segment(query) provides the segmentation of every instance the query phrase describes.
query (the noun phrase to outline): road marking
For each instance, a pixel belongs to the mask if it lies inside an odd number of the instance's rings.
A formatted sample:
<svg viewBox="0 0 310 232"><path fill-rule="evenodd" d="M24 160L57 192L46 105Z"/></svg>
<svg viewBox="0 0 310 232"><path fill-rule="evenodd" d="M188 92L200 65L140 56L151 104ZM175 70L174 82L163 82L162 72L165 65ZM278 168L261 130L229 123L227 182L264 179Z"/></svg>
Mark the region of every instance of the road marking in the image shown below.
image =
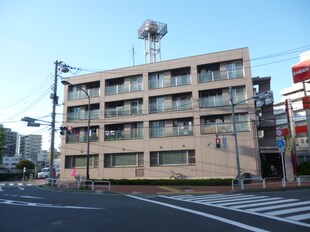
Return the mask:
<svg viewBox="0 0 310 232"><path fill-rule="evenodd" d="M275 204L284 203L298 201L298 199L288 199L284 200L280 200L265 202L261 203L257 203L246 205L232 206L232 208L239 209L246 208L250 208L258 206L266 205L270 205Z"/></svg>
<svg viewBox="0 0 310 232"><path fill-rule="evenodd" d="M101 210L102 208L89 207L71 206L65 206L49 204L40 203L26 202L20 201L16 201L5 199L0 199L0 204L5 204L9 205L22 206L39 207L48 208L68 209L82 209Z"/></svg>
<svg viewBox="0 0 310 232"><path fill-rule="evenodd" d="M20 190L24 190L24 188L20 187L19 188Z"/></svg>
<svg viewBox="0 0 310 232"><path fill-rule="evenodd" d="M235 205L244 204L254 203L270 201L284 199L282 198L268 198L265 196L260 196L262 197L253 198L250 200L243 201L239 201L224 203L217 204L217 205L224 206L231 206Z"/></svg>
<svg viewBox="0 0 310 232"><path fill-rule="evenodd" d="M258 213L254 211L251 211L251 209L243 209L241 208L245 208L263 205L267 205L273 203L282 203L287 202L300 201L297 199L292 199L277 201L267 202L245 205L243 205L239 207L235 207L231 206L232 207L227 207L216 204L212 204L212 202L206 203L207 202L202 202L199 200L196 201L192 200L191 201L184 199L182 199L182 196L169 196L159 195L159 197L175 200L189 202L196 204L205 205L222 209L230 210L249 214L263 217L271 219L301 226L310 228L310 224L305 223L298 221L293 220L292 221L290 217L284 218L280 217L271 215L267 215L266 213ZM227 194L227 198L231 197Z"/></svg>
<svg viewBox="0 0 310 232"><path fill-rule="evenodd" d="M164 206L187 212L198 215L208 218L216 220L222 222L241 228L251 231L260 232L265 232L268 230L264 230L256 227L250 226L245 224L230 220L225 218L210 214L182 207L165 203L147 199L138 197L137 196L127 195L129 197L139 200Z"/></svg>
<svg viewBox="0 0 310 232"><path fill-rule="evenodd" d="M0 191L3 191L2 187L0 187Z"/></svg>
<svg viewBox="0 0 310 232"><path fill-rule="evenodd" d="M288 219L295 220L297 221L310 219L310 213L306 213L308 214L294 215L296 216L287 217Z"/></svg>
<svg viewBox="0 0 310 232"><path fill-rule="evenodd" d="M46 199L44 198L32 196L19 196L22 198L35 199Z"/></svg>
<svg viewBox="0 0 310 232"><path fill-rule="evenodd" d="M255 212L260 211L264 211L276 209L283 208L292 207L297 206L310 204L310 201L306 201L302 202L296 202L288 204L275 205L271 206L262 207L250 209L247 210Z"/></svg>
<svg viewBox="0 0 310 232"><path fill-rule="evenodd" d="M289 209L274 211L266 213L266 214L276 216L286 214L298 212L310 210L310 206L305 206L307 207L301 207Z"/></svg>

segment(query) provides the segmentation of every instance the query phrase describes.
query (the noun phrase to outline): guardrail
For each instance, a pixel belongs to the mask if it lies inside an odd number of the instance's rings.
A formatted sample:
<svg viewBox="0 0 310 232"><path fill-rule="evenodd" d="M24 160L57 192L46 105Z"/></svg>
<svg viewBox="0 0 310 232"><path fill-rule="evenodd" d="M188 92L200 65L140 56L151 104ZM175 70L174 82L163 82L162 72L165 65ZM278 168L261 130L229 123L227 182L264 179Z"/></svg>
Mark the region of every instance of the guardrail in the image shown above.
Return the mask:
<svg viewBox="0 0 310 232"><path fill-rule="evenodd" d="M301 186L302 183L310 183L310 175L304 175L297 177L287 177L283 178L279 177L264 177L266 178L259 177L255 177L237 178L237 177L232 180L232 191L234 191L236 185L240 186L240 190L244 190L246 186L247 185L251 186L252 189L256 187L257 187L257 183L255 186L255 182L262 182L262 188L265 189L267 188L267 183L269 183L274 186L274 185L278 185L278 187L286 188L288 186L286 185L292 186L296 185L297 186ZM238 181L238 184L235 182ZM250 183L245 183L248 182Z"/></svg>
<svg viewBox="0 0 310 232"><path fill-rule="evenodd" d="M108 188L108 191L111 191L111 185L110 181L99 181L87 180L82 178L77 180L67 179L48 178L46 178L46 180L47 184L53 186L51 187L56 187L61 188L59 187L64 187L68 189L70 185L70 182L74 184L72 185L76 185L77 189L80 189L84 187L88 187L91 186L91 190L95 190L97 188Z"/></svg>
<svg viewBox="0 0 310 232"><path fill-rule="evenodd" d="M301 186L301 183L304 182L310 182L310 175L302 175L298 177L297 178L298 186ZM302 181L303 180L305 181Z"/></svg>

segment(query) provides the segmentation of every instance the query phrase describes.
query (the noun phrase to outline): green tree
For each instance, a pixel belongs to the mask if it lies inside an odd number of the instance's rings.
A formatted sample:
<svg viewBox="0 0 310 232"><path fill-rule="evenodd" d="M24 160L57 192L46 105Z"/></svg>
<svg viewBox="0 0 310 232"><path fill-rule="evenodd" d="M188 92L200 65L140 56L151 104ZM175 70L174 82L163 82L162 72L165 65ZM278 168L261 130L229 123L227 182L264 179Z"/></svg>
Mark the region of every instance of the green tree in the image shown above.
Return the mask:
<svg viewBox="0 0 310 232"><path fill-rule="evenodd" d="M16 169L24 169L22 168L26 167L26 169L33 169L35 168L35 164L30 161L26 160L22 160L16 165Z"/></svg>
<svg viewBox="0 0 310 232"><path fill-rule="evenodd" d="M0 128L0 164L2 164L3 153L6 141L6 137L4 128Z"/></svg>
<svg viewBox="0 0 310 232"><path fill-rule="evenodd" d="M298 164L297 171L298 175L310 175L310 162L305 162L303 163L299 165Z"/></svg>

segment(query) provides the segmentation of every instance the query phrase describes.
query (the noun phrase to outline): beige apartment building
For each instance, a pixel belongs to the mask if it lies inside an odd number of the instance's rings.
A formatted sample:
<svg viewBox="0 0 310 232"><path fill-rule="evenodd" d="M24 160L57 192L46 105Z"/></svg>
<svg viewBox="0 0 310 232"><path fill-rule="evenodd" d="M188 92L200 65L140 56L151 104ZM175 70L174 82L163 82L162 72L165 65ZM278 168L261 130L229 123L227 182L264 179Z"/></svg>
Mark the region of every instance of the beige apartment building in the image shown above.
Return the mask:
<svg viewBox="0 0 310 232"><path fill-rule="evenodd" d="M72 133L62 136L62 160L61 168L62 178L71 178L71 171L74 166L78 175L86 176L86 168L88 111L90 111L90 136L89 173L91 179L112 178L169 178L172 170L191 178L208 178L233 177L237 175L236 156L233 131L229 86L235 103L248 99L253 97L253 88L248 47L232 50L177 59L129 67L72 77L65 80L73 84L65 87L64 125L73 127ZM235 106L236 123L241 171L258 174L260 169L257 136L257 129L252 122L255 121L255 106L253 99ZM81 88L89 93L90 107L88 107L88 98ZM220 148L216 144L216 138L220 138Z"/></svg>

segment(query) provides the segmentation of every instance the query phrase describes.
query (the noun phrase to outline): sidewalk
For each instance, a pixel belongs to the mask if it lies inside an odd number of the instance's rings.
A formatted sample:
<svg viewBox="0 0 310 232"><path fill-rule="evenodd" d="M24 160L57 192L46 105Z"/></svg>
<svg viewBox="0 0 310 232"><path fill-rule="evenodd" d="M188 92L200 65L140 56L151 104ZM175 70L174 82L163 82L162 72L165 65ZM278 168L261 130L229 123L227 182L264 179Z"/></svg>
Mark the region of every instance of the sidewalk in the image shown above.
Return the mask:
<svg viewBox="0 0 310 232"><path fill-rule="evenodd" d="M139 185L111 185L111 192L123 194L147 194L154 195L159 194L163 195L176 194L221 194L234 192L238 192L240 191L238 186L235 186L233 191L231 185L227 186L177 186L173 185L167 186L140 185ZM265 189L263 188L262 183L256 183L246 184L244 191L275 191L292 190L296 190L304 188L310 188L310 182L303 183L299 187L296 182L288 182L286 187L284 189L281 182L268 182ZM43 179L38 179L31 182L36 185L45 185L47 180ZM95 187L95 190L103 190L103 187ZM74 190L74 187L70 188Z"/></svg>

